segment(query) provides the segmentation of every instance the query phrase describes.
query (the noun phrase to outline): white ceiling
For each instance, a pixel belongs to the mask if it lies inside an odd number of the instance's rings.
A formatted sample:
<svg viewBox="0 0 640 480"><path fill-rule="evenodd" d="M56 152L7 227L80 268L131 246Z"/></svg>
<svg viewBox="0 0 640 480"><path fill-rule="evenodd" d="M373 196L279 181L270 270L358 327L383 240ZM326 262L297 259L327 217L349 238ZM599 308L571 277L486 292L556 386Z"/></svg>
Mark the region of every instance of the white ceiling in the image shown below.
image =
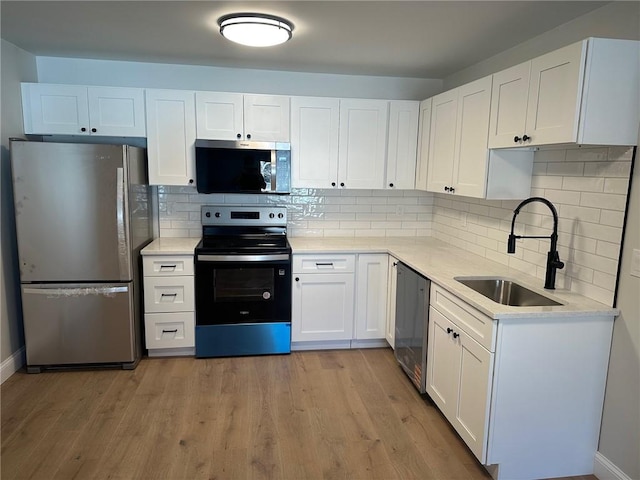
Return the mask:
<svg viewBox="0 0 640 480"><path fill-rule="evenodd" d="M0 7L2 38L35 55L220 66L279 70L427 78L443 78L602 6L608 2L584 1L327 1L111 1L2 1ZM219 17L232 12L260 12L282 16L294 22L294 35L292 41L277 47L254 49L233 44L219 35L216 22Z"/></svg>

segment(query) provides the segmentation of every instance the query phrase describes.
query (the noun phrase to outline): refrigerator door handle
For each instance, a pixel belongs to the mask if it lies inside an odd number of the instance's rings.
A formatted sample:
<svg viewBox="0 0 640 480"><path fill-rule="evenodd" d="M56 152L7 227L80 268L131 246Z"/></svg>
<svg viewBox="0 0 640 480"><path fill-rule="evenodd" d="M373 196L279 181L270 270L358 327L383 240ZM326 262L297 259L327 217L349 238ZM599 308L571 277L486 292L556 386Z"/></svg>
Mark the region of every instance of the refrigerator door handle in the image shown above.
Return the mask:
<svg viewBox="0 0 640 480"><path fill-rule="evenodd" d="M128 286L119 286L115 287L111 286L109 287L74 287L52 288L36 288L24 287L22 291L26 294L46 295L48 298L65 297L76 297L92 295L103 295L108 297L116 294L117 293L124 293L128 291Z"/></svg>
<svg viewBox="0 0 640 480"><path fill-rule="evenodd" d="M117 201L116 210L117 236L118 236L118 252L120 279L128 279L129 275L129 248L127 238L125 220L125 188L124 169L120 167L116 169L116 203Z"/></svg>

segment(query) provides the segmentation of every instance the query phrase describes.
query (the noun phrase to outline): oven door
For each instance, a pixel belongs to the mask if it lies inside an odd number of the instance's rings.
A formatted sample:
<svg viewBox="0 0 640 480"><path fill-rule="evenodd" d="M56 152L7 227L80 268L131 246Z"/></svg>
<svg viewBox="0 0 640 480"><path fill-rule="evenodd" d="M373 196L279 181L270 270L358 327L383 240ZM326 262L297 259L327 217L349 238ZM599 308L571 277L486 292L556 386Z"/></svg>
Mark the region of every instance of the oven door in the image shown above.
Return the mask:
<svg viewBox="0 0 640 480"><path fill-rule="evenodd" d="M291 322L291 258L289 254L257 255L244 255L240 254L222 255L196 254L195 275L196 325L221 325L253 323Z"/></svg>

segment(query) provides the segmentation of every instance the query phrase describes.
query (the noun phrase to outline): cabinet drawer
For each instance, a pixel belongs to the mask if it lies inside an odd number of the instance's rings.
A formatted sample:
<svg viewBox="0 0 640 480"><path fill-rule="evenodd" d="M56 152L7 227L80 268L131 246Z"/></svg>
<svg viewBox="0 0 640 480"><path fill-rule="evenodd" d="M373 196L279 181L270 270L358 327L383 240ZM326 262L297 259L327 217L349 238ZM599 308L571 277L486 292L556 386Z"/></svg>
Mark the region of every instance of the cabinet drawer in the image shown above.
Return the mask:
<svg viewBox="0 0 640 480"><path fill-rule="evenodd" d="M183 312L194 311L194 280L193 276L175 276L171 277L144 277L144 301L146 313Z"/></svg>
<svg viewBox="0 0 640 480"><path fill-rule="evenodd" d="M338 273L346 273L355 271L355 255L293 255L293 273L329 273L333 272Z"/></svg>
<svg viewBox="0 0 640 480"><path fill-rule="evenodd" d="M181 312L179 313L159 313L145 314L145 340L147 349L189 347L195 347L195 316L193 312Z"/></svg>
<svg viewBox="0 0 640 480"><path fill-rule="evenodd" d="M144 276L160 276L183 275L193 275L194 271L194 257L191 255L169 256L157 255L147 256L143 256L143 268Z"/></svg>
<svg viewBox="0 0 640 480"><path fill-rule="evenodd" d="M490 318L464 302L454 295L448 292L432 282L430 304L441 313L463 330L471 337L491 352L495 351L495 340L496 332L494 321Z"/></svg>

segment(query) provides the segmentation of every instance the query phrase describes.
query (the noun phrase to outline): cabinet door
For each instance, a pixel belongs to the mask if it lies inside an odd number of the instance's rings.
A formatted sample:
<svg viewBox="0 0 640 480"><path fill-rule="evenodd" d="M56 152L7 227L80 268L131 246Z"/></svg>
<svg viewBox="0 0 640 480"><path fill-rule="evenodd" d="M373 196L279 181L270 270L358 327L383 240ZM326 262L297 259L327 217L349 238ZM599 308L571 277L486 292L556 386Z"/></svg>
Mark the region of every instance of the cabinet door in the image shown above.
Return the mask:
<svg viewBox="0 0 640 480"><path fill-rule="evenodd" d="M433 97L432 102L431 129L430 129L427 180L427 190L439 193L445 193L445 189L452 186L455 152L458 94L458 88Z"/></svg>
<svg viewBox="0 0 640 480"><path fill-rule="evenodd" d="M343 274L297 274L293 283L292 312L292 341L352 340L353 336L354 304L355 302L354 277L353 273Z"/></svg>
<svg viewBox="0 0 640 480"><path fill-rule="evenodd" d="M149 180L150 185L193 185L195 169L195 140L196 136L195 105L194 93L190 91L166 90L146 90L147 145Z"/></svg>
<svg viewBox="0 0 640 480"><path fill-rule="evenodd" d="M427 190L427 181L429 145L431 123L432 99L428 99L420 102L419 123L418 148L416 170L416 177L415 188L419 190Z"/></svg>
<svg viewBox="0 0 640 480"><path fill-rule="evenodd" d="M458 88L458 108L456 134L455 155L453 174L453 184L456 194L473 197L483 198L485 194L488 163L488 154L487 141L491 92L491 75Z"/></svg>
<svg viewBox="0 0 640 480"><path fill-rule="evenodd" d="M493 75L493 81L491 97L490 124L488 142L489 148L497 148L518 146L521 142L513 141L515 137L521 138L525 133L531 62L528 61L497 73Z"/></svg>
<svg viewBox="0 0 640 480"><path fill-rule="evenodd" d="M460 335L458 339L459 345L459 360L460 370L457 379L458 387L456 405L455 418L450 420L455 428L480 462L484 463L486 457L487 431L489 412L489 395L492 379L494 355L480 345L455 325L454 331Z"/></svg>
<svg viewBox="0 0 640 480"><path fill-rule="evenodd" d="M362 254L358 256L357 273L357 282L355 317L355 339L385 339L387 310L388 280L388 254Z"/></svg>
<svg viewBox="0 0 640 480"><path fill-rule="evenodd" d="M200 92L195 92L196 112L197 138L201 139L224 140L232 140L236 141L244 138L243 117L243 98L242 94L211 92Z"/></svg>
<svg viewBox="0 0 640 480"><path fill-rule="evenodd" d="M395 329L396 307L397 281L397 264L398 260L389 254L388 259L388 288L387 311L387 316L385 336L387 341L392 348L395 349Z"/></svg>
<svg viewBox="0 0 640 480"><path fill-rule="evenodd" d="M430 307L429 325L426 390L430 397L452 424L456 414L456 406L460 365L460 349L451 333L455 325L435 309Z"/></svg>
<svg viewBox="0 0 640 480"><path fill-rule="evenodd" d="M346 188L358 188L381 189L384 185L388 112L388 100L370 100L348 99L341 100L340 113L339 164L339 186Z"/></svg>
<svg viewBox="0 0 640 480"><path fill-rule="evenodd" d="M244 123L245 139L253 141L290 142L290 98L286 96L252 95L244 95Z"/></svg>
<svg viewBox="0 0 640 480"><path fill-rule="evenodd" d="M587 42L583 41L565 47L532 60L526 126L526 134L531 137L530 145L539 145L569 142L575 142L577 138L578 122L580 111L580 102L584 77L584 66Z"/></svg>
<svg viewBox="0 0 640 480"><path fill-rule="evenodd" d="M91 130L91 134L109 136L146 137L144 90L135 88L88 87L89 122Z"/></svg>
<svg viewBox="0 0 640 480"><path fill-rule="evenodd" d="M339 108L340 104L339 99L310 97L292 97L291 102L291 140L292 162L292 188L329 188L336 186L338 171Z"/></svg>
<svg viewBox="0 0 640 480"><path fill-rule="evenodd" d="M415 181L418 126L419 102L415 101L390 101L389 112L389 127L387 161L385 188L398 189L415 189Z"/></svg>
<svg viewBox="0 0 640 480"><path fill-rule="evenodd" d="M90 135L88 107L87 88L82 86L37 84L23 83L22 88L25 134L55 134Z"/></svg>

